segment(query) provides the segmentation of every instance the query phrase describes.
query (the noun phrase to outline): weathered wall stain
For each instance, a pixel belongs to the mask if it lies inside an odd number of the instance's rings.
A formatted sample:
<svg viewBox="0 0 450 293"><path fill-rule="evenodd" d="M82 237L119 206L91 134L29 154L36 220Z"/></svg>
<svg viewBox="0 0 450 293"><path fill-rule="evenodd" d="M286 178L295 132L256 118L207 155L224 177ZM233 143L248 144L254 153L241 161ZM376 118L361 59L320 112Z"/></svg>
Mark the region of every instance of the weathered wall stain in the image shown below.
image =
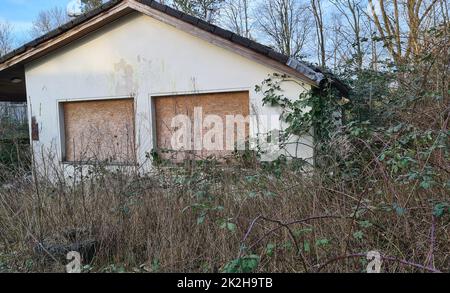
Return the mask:
<svg viewBox="0 0 450 293"><path fill-rule="evenodd" d="M132 65L127 63L123 58L120 61L114 64L114 70L116 79L115 80L116 88L116 92L125 93L129 93L133 92L136 87L135 85L134 78L134 69Z"/></svg>

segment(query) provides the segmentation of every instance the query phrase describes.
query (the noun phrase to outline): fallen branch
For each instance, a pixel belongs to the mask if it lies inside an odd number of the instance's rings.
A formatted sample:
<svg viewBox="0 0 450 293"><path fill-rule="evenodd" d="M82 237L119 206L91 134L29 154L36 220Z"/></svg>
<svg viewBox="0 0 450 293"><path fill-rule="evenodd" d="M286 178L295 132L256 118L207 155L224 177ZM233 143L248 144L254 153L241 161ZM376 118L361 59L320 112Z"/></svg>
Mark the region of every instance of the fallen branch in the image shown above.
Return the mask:
<svg viewBox="0 0 450 293"><path fill-rule="evenodd" d="M289 222L285 222L278 220L271 219L260 215L253 220L250 225L248 229L241 242L238 258L242 256L244 245L247 239L248 238L257 222L261 220L278 224L278 226L272 229L266 233L248 248L250 250L260 243L271 234L283 228L286 228L290 235L295 245L297 252L301 258L305 271L308 272L310 267L304 256L298 243L293 232L289 226L296 224L300 224L314 220L325 219L347 219L351 217L345 217L332 215L318 216L308 218L300 220Z"/></svg>
<svg viewBox="0 0 450 293"><path fill-rule="evenodd" d="M273 222L278 222L283 224L272 229L266 233L249 247L249 249L252 249L271 234L277 231L286 226L290 226L296 224L300 224L315 220L330 219L348 219L352 217L347 217L331 215L327 215L323 216L316 216L312 217L285 223L275 220L270 220ZM259 219L262 219L267 220L267 219L259 215Z"/></svg>

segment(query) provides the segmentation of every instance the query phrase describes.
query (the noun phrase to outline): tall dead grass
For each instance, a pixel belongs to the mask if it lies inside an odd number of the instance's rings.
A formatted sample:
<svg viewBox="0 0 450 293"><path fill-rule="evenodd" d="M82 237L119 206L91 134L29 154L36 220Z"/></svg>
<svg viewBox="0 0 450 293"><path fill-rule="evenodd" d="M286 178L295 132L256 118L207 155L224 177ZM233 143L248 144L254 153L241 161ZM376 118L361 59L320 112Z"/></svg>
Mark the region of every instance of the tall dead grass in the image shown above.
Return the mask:
<svg viewBox="0 0 450 293"><path fill-rule="evenodd" d="M259 166L248 169L237 166L225 168L210 161L201 165L182 168L163 168L148 176L131 175L120 170L110 171L100 166L94 167L74 185L72 180L51 182L47 180L16 180L14 185L0 187L0 269L7 271L32 272L64 272L65 247L78 243L95 243L95 250L84 254L84 271L171 272L221 272L230 261L250 255L260 256L255 272L364 272L367 264L366 255L368 251L379 251L383 257L383 272L426 272L449 271L449 217L433 217L433 205L419 199L430 195L417 191L412 193L400 185L385 181L377 170L368 168L356 182L333 181L321 174L307 174L292 170L289 164L278 166L276 171ZM444 189L432 192L433 200L444 201L449 198ZM414 204L403 210L395 204L411 197Z"/></svg>

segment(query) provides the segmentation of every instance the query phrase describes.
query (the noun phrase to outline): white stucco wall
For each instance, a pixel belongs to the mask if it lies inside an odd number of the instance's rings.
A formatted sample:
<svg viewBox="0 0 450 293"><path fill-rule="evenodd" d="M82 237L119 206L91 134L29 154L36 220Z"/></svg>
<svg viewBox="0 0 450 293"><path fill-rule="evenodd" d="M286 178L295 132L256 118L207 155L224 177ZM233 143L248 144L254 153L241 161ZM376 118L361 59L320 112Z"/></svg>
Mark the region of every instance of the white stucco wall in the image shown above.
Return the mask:
<svg viewBox="0 0 450 293"><path fill-rule="evenodd" d="M231 51L217 46L142 14L133 13L88 36L31 63L26 66L26 83L30 115L35 116L39 125L40 141L33 143L37 160L42 154L53 153L55 161L60 162L61 144L58 102L76 100L120 98L134 96L136 105L136 140L138 148L138 159L141 163L145 161L146 153L153 149L152 105L150 97L161 95L242 90L249 90L252 114L268 115L279 113L279 109L262 106L262 96L254 91L255 85L259 84L276 70L243 57ZM285 96L296 99L299 93L309 89L308 85L303 86L290 82L285 88ZM312 149L305 147L300 147L298 156L305 158L312 158ZM256 133L256 126L251 124L251 133ZM311 143L309 138L306 143Z"/></svg>

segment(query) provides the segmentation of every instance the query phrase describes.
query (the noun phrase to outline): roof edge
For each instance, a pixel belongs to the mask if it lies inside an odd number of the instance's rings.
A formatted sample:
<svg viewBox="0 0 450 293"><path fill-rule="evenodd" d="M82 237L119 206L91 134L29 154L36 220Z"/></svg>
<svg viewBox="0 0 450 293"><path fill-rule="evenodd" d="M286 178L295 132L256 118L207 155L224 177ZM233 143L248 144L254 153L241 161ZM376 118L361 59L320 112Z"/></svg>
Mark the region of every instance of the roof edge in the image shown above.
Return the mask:
<svg viewBox="0 0 450 293"><path fill-rule="evenodd" d="M57 37L65 33L102 13L107 11L120 4L125 2L130 6L133 2L145 5L169 16L180 20L212 34L216 36L229 41L279 63L299 73L304 76L318 87L327 79L333 80L333 83L339 85L338 88L342 91L348 94L348 87L331 74L306 63L278 52L270 47L249 39L193 16L187 14L153 0L111 0L98 7L82 15L59 27L42 36L37 38L10 52L0 58L0 65L21 54L25 53L29 50L34 48L45 42Z"/></svg>
<svg viewBox="0 0 450 293"><path fill-rule="evenodd" d="M40 44L50 39L54 38L92 18L109 9L117 5L124 0L111 0L106 2L98 7L88 12L77 17L57 28L27 43L0 57L0 64L4 63L8 61L14 57L20 54L24 53L28 50L35 47Z"/></svg>

